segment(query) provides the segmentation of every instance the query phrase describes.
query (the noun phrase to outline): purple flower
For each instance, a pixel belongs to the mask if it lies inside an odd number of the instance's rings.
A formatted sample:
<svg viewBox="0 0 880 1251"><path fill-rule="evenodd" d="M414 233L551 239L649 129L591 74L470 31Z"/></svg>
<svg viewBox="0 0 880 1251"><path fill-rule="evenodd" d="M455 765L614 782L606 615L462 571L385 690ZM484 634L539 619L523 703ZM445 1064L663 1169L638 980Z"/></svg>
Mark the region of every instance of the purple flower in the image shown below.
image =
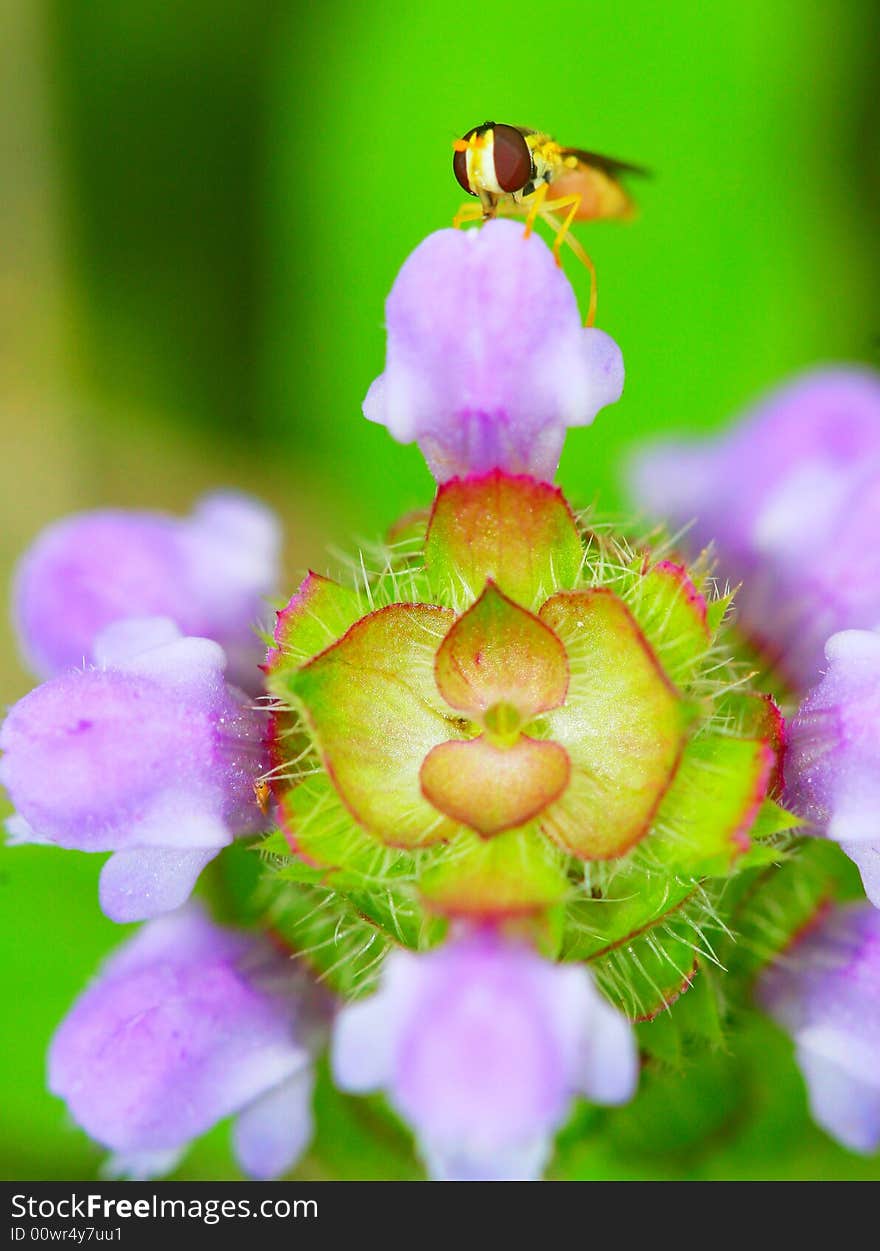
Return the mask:
<svg viewBox="0 0 880 1251"><path fill-rule="evenodd" d="M880 632L849 630L834 635L826 644L827 672L819 684L810 692L789 725L784 770L787 804L820 832L839 842L860 868L867 894L880 908Z"/></svg>
<svg viewBox="0 0 880 1251"><path fill-rule="evenodd" d="M292 1168L311 1137L312 1056L319 1022L317 1007L290 963L261 938L218 927L193 906L148 924L108 960L56 1032L49 1051L49 1089L66 1101L72 1117L88 1134L113 1151L108 1172L142 1178L171 1171L192 1140L226 1117L234 1115L233 1148L243 1170L256 1178L276 1177Z"/></svg>
<svg viewBox="0 0 880 1251"><path fill-rule="evenodd" d="M630 480L637 504L678 525L695 522L687 540L694 549L716 541L722 576L745 583L736 597L742 623L755 640L801 690L820 675L824 643L833 632L850 627L874 628L880 621L880 449L880 376L865 369L841 368L810 373L772 394L732 432L705 443L661 443L637 457Z"/></svg>
<svg viewBox="0 0 880 1251"><path fill-rule="evenodd" d="M204 496L188 520L155 513L104 511L76 515L55 523L42 533L19 564L14 593L14 613L22 648L33 670L45 679L94 659L93 643L104 626L121 619L150 616L169 616L185 635L215 639L228 653L230 679L251 693L260 688L258 666L265 650L256 633L266 614L263 598L275 591L279 570L279 530L273 515L255 500L228 492Z"/></svg>
<svg viewBox="0 0 880 1251"><path fill-rule="evenodd" d="M101 908L116 921L140 920L177 907L187 898L201 869L238 833L251 832L261 823L252 785L265 766L266 716L250 707L242 694L225 684L223 648L208 639L182 638L171 620L156 618L121 622L107 628L94 643L95 667L69 672L39 686L12 708L0 731L0 779L8 789L17 813L9 825L14 840L52 843L89 852L114 851L101 872Z"/></svg>
<svg viewBox="0 0 880 1251"><path fill-rule="evenodd" d="M385 425L399 442L417 441L437 481L498 468L551 481L560 458L566 427L590 424L599 409L621 397L624 373L620 349L604 332L582 326L573 290L550 250L536 234L525 239L522 225L495 219L476 231L440 230L424 240L404 263L386 303L387 355L385 372L373 382L363 406L368 419Z"/></svg>
<svg viewBox="0 0 880 1251"><path fill-rule="evenodd" d="M551 1153L554 1133L565 1120L572 1097L579 1092L596 1102L613 1104L629 1100L637 1085L638 1061L633 1031L627 1021L601 997L584 967L555 965L542 959L523 942L506 940L491 929L469 932L426 956L397 951L388 958L379 992L345 1008L337 1019L333 1043L333 1067L339 1087L356 1093L384 1088L396 1110L414 1126L429 1173L441 1180L530 1179L539 1177Z"/></svg>
<svg viewBox="0 0 880 1251"><path fill-rule="evenodd" d="M790 948L783 959L765 974L759 986L759 997L764 1007L794 1038L797 1060L805 1079L813 1118L833 1137L854 1151L870 1153L880 1147L880 912L862 903L832 910Z"/></svg>

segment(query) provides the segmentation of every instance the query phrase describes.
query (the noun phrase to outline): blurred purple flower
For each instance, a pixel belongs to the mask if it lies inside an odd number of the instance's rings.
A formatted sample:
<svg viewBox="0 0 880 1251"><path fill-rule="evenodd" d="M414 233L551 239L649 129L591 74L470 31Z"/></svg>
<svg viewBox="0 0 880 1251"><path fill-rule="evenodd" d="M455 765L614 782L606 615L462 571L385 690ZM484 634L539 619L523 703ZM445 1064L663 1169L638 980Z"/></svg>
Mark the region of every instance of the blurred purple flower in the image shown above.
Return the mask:
<svg viewBox="0 0 880 1251"><path fill-rule="evenodd" d="M292 1168L311 1137L312 1056L320 1028L319 1011L300 975L264 939L216 926L193 906L152 922L108 959L91 986L81 995L56 1033L49 1051L49 1087L66 1102L75 1121L90 1135L112 1151L108 1172L142 1178L170 1172L192 1141L226 1116L234 1115L233 1148L243 1171L256 1178L272 1178Z"/></svg>
<svg viewBox="0 0 880 1251"><path fill-rule="evenodd" d="M385 372L373 382L363 406L368 419L385 425L400 443L417 441L437 481L498 468L552 481L568 426L589 425L600 408L619 399L625 377L620 349L606 333L582 326L573 289L546 244L536 235L525 238L521 224L495 219L476 231L439 230L424 240L404 263L386 303L387 355Z"/></svg>
<svg viewBox="0 0 880 1251"><path fill-rule="evenodd" d="M830 1135L852 1150L868 1154L880 1148L880 913L865 903L832 910L791 947L782 959L765 973L759 986L759 999L766 1009L794 1038L798 1063L806 1081L812 1116Z"/></svg>
<svg viewBox="0 0 880 1251"><path fill-rule="evenodd" d="M114 851L101 873L101 906L116 921L139 920L178 907L188 896L201 869L236 835L258 829L261 815L253 791L254 781L265 768L266 715L251 708L241 693L225 684L223 648L208 639L182 638L171 620L157 618L115 623L100 635L93 646L97 667L73 671L45 682L12 707L0 731L0 779L8 789L17 813L8 824L14 840L52 843L89 852Z"/></svg>
<svg viewBox="0 0 880 1251"><path fill-rule="evenodd" d="M819 684L810 692L789 725L784 767L787 804L819 832L836 840L860 867L867 895L880 908L880 632L849 630L834 635L826 644L827 672Z"/></svg>
<svg viewBox="0 0 880 1251"><path fill-rule="evenodd" d="M93 642L104 626L121 619L150 616L169 616L185 635L210 638L220 643L228 655L230 680L253 694L261 683L257 667L266 651L255 630L266 619L265 597L275 592L279 575L280 534L276 519L259 501L232 493L217 493L202 498L190 518L180 519L158 513L102 511L71 516L46 528L22 559L17 574L13 599L20 644L33 670L43 679L93 660Z"/></svg>
<svg viewBox="0 0 880 1251"><path fill-rule="evenodd" d="M565 1120L572 1097L579 1092L598 1103L624 1103L635 1091L638 1075L637 1051L632 1027L597 991L586 969L549 963L520 941L507 941L490 929L468 933L433 952L419 956L400 950L388 957L379 992L344 1009L337 1019L333 1042L333 1066L338 1086L350 1091L386 1090L395 1109L414 1126L429 1173L441 1180L530 1179L539 1177L550 1155L555 1132Z"/></svg>
<svg viewBox="0 0 880 1251"><path fill-rule="evenodd" d="M631 492L639 506L679 526L694 521L686 542L694 549L716 542L721 576L744 583L736 598L742 625L797 687L804 690L819 677L825 641L838 630L853 627L874 628L880 621L880 476L880 375L854 367L811 372L770 395L731 432L709 442L659 443L637 455L630 474Z"/></svg>

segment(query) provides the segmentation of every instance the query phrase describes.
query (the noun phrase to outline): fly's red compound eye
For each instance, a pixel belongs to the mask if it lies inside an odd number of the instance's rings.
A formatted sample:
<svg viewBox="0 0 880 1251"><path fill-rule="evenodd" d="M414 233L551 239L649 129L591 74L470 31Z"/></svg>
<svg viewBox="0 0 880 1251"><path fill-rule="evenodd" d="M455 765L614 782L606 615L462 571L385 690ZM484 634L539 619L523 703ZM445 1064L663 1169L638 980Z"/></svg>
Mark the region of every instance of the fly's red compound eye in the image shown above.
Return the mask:
<svg viewBox="0 0 880 1251"><path fill-rule="evenodd" d="M494 125L494 139L493 150L495 175L498 185L506 192L511 193L521 190L529 181L532 175L532 163L530 150L524 137L515 127L504 124Z"/></svg>
<svg viewBox="0 0 880 1251"><path fill-rule="evenodd" d="M453 169L454 175L459 184L468 195L477 195L470 186L467 169L467 150L455 150L453 160ZM467 143L476 132L478 128L472 128L463 138L462 142Z"/></svg>

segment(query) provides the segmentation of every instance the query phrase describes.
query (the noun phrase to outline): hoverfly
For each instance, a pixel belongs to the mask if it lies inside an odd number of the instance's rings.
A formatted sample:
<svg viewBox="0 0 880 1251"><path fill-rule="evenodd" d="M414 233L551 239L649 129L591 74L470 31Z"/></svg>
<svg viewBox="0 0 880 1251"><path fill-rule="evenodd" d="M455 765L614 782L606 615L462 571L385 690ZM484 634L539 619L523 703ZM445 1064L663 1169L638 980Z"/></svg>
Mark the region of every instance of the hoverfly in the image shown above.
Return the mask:
<svg viewBox="0 0 880 1251"><path fill-rule="evenodd" d="M458 182L469 195L479 198L479 204L465 203L456 214L452 224L457 228L468 221L487 220L501 213L526 216L525 233L530 234L538 217L548 222L556 232L553 249L558 265L562 243L566 241L590 272L591 286L587 325L594 323L597 293L595 267L585 250L570 233L571 223L578 221L632 217L636 207L619 179L628 174L646 176L646 169L577 148L563 147L546 134L526 128L487 121L454 142L453 171Z"/></svg>

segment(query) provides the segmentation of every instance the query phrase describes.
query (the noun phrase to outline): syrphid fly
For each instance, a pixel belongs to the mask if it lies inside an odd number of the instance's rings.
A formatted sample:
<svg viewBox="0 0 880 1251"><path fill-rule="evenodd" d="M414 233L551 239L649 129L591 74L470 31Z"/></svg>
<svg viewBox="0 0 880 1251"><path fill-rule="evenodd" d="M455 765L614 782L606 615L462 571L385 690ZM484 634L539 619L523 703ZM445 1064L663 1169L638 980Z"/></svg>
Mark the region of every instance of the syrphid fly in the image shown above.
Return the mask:
<svg viewBox="0 0 880 1251"><path fill-rule="evenodd" d="M646 175L644 168L577 148L562 146L547 134L522 127L486 121L454 142L453 172L461 187L480 202L461 206L452 223L457 228L468 221L487 220L499 214L525 215L527 236L539 216L556 230L553 248L558 264L562 243L566 241L591 273L591 288L587 324L594 322L597 292L595 269L591 258L570 232L572 222L605 219L624 219L634 215L634 203L619 179L624 175Z"/></svg>

